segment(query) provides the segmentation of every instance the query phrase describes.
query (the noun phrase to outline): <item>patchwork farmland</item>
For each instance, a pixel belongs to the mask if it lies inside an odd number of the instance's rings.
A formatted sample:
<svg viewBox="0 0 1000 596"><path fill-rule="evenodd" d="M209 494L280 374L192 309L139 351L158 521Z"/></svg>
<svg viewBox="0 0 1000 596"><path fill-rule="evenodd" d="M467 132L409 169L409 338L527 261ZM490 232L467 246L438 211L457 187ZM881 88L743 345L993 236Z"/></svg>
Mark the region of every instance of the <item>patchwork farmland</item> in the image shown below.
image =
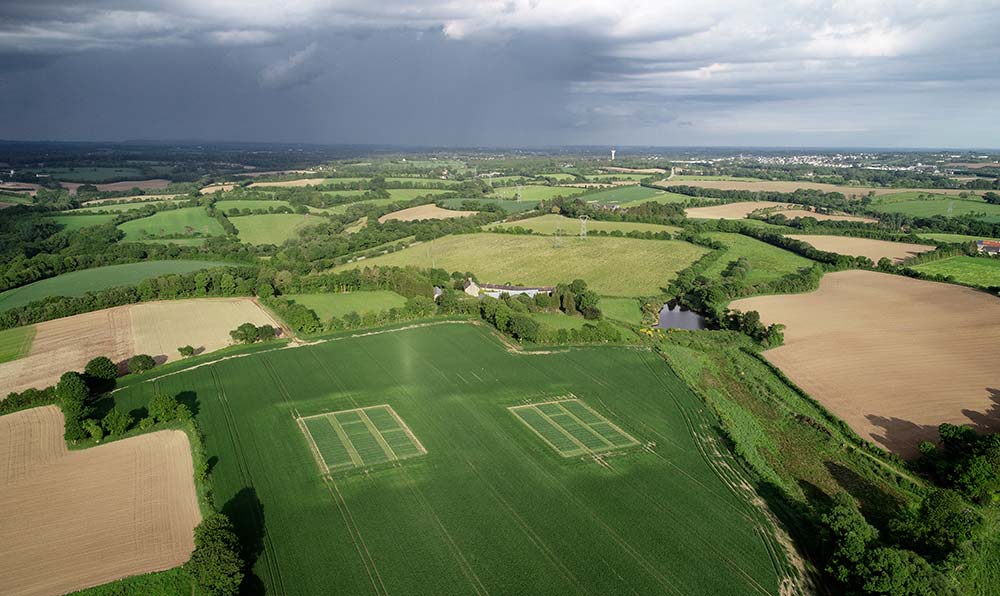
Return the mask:
<svg viewBox="0 0 1000 596"><path fill-rule="evenodd" d="M590 593L773 594L789 570L769 522L751 502L731 456L705 447L719 440L702 405L654 354L621 348L589 348L544 355L512 354L483 327L465 324L442 324L371 334L221 361L145 383L133 383L112 396L120 408L130 409L146 403L154 392L195 395L207 452L219 459L213 474L214 495L252 543L263 545L252 570L268 593L496 593L527 590L538 593ZM566 405L570 418L550 417L562 429L540 432L591 433L622 448L557 453L515 414L571 394L581 405ZM619 572L610 575L595 557Z"/></svg>

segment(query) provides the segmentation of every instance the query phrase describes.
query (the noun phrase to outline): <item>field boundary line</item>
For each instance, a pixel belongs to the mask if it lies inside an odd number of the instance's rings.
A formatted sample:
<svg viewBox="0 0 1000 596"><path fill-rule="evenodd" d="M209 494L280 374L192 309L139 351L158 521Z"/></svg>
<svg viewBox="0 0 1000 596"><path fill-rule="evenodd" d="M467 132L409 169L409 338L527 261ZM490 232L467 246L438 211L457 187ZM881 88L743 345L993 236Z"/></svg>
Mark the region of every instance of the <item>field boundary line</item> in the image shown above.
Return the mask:
<svg viewBox="0 0 1000 596"><path fill-rule="evenodd" d="M556 452L565 457L572 457L572 455L564 455L564 452L552 443L518 414L511 409L517 419L523 423L528 429ZM526 406L522 406L518 409L522 409Z"/></svg>
<svg viewBox="0 0 1000 596"><path fill-rule="evenodd" d="M296 422L302 432L313 455L316 460L317 465L320 467L321 471L325 470L327 474L330 472L329 467L319 450L311 433L306 426L304 421L299 417Z"/></svg>
<svg viewBox="0 0 1000 596"><path fill-rule="evenodd" d="M355 467L362 467L365 463L352 442L336 417L332 413L324 416L325 420L333 429L344 446L348 453L351 460ZM329 472L329 466L327 468Z"/></svg>
<svg viewBox="0 0 1000 596"><path fill-rule="evenodd" d="M568 431L551 419L552 418L538 408L534 408L537 413L549 424L575 444L581 449L584 454L591 453L593 452L575 437L571 435Z"/></svg>
<svg viewBox="0 0 1000 596"><path fill-rule="evenodd" d="M417 448L419 452L419 455L423 455L427 454L427 449L422 444L406 423L401 418L395 410L390 406L386 406L389 412L397 423L400 429L401 428L411 441Z"/></svg>
<svg viewBox="0 0 1000 596"><path fill-rule="evenodd" d="M608 424L612 429L631 440L631 445L639 445L640 441L630 434L621 428L610 419L591 408L588 404L577 398L569 401L575 401L595 416L601 419L602 422ZM570 415L576 418L571 412Z"/></svg>
<svg viewBox="0 0 1000 596"><path fill-rule="evenodd" d="M385 440L381 432L376 428L374 424L368 416L363 407L358 413L359 417L370 433L382 449L389 461L399 461L399 459L395 452Z"/></svg>
<svg viewBox="0 0 1000 596"><path fill-rule="evenodd" d="M570 417L589 433L594 436L607 445L609 449L614 449L615 445L613 444L604 437L592 429L591 426L580 419L572 413L561 404L557 404L560 409L567 415Z"/></svg>

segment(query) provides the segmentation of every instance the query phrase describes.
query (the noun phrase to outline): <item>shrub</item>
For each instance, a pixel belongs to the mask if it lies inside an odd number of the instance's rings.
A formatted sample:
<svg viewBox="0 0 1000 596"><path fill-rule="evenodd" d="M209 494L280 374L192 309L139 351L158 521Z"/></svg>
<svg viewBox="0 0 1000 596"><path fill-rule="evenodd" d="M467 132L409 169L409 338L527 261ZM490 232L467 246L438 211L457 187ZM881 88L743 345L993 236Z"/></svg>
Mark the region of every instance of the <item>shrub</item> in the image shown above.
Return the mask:
<svg viewBox="0 0 1000 596"><path fill-rule="evenodd" d="M243 562L239 553L239 543L230 520L224 514L216 513L205 518L195 529L194 538L195 548L186 567L189 574L201 593L212 595L225 596L237 594L243 578Z"/></svg>
<svg viewBox="0 0 1000 596"><path fill-rule="evenodd" d="M149 417L153 419L157 422L168 422L176 419L178 406L180 405L174 397L163 394L158 394L152 398L148 406Z"/></svg>
<svg viewBox="0 0 1000 596"><path fill-rule="evenodd" d="M194 355L195 349L189 345L178 347L178 351L181 356L186 358Z"/></svg>
<svg viewBox="0 0 1000 596"><path fill-rule="evenodd" d="M144 354L140 354L132 357L129 362L129 371L132 373L140 373L152 369L155 365L155 360L150 355Z"/></svg>
<svg viewBox="0 0 1000 596"><path fill-rule="evenodd" d="M116 379L118 374L118 369L114 362L104 356L99 356L89 361L85 367L85 372L88 376L105 381L110 381Z"/></svg>
<svg viewBox="0 0 1000 596"><path fill-rule="evenodd" d="M134 420L130 416L117 408L113 408L103 417L102 424L105 430L112 436L119 436L125 433L131 425Z"/></svg>
<svg viewBox="0 0 1000 596"><path fill-rule="evenodd" d="M104 437L104 430L100 424L95 420L91 419L86 419L81 425L84 431L89 434L92 439L99 441Z"/></svg>

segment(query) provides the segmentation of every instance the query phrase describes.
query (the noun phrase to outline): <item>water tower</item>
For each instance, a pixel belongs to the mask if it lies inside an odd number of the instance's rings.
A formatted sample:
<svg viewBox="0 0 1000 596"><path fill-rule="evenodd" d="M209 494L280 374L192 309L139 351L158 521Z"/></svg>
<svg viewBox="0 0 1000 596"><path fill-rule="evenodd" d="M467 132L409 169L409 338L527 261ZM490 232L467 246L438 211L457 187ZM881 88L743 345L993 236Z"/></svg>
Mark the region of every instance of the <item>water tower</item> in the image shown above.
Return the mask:
<svg viewBox="0 0 1000 596"><path fill-rule="evenodd" d="M616 150L615 149L611 149L611 161L614 161L615 159Z"/></svg>

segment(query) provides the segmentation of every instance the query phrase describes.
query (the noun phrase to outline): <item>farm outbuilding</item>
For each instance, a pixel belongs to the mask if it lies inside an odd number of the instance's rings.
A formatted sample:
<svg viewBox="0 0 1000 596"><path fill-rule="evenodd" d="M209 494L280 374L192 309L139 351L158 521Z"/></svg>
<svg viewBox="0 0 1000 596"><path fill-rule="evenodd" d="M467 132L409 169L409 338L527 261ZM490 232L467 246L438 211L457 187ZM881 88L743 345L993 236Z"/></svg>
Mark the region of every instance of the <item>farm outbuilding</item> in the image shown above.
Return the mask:
<svg viewBox="0 0 1000 596"><path fill-rule="evenodd" d="M1000 255L1000 241L990 240L979 240L977 243L977 248L980 253L996 256Z"/></svg>
<svg viewBox="0 0 1000 596"><path fill-rule="evenodd" d="M511 296L517 296L523 294L533 297L540 293L551 294L556 288L549 286L538 286L530 287L509 285L487 284L478 284L470 278L466 282L464 286L465 293L477 297L483 295L487 295L498 299L502 294L507 294Z"/></svg>

